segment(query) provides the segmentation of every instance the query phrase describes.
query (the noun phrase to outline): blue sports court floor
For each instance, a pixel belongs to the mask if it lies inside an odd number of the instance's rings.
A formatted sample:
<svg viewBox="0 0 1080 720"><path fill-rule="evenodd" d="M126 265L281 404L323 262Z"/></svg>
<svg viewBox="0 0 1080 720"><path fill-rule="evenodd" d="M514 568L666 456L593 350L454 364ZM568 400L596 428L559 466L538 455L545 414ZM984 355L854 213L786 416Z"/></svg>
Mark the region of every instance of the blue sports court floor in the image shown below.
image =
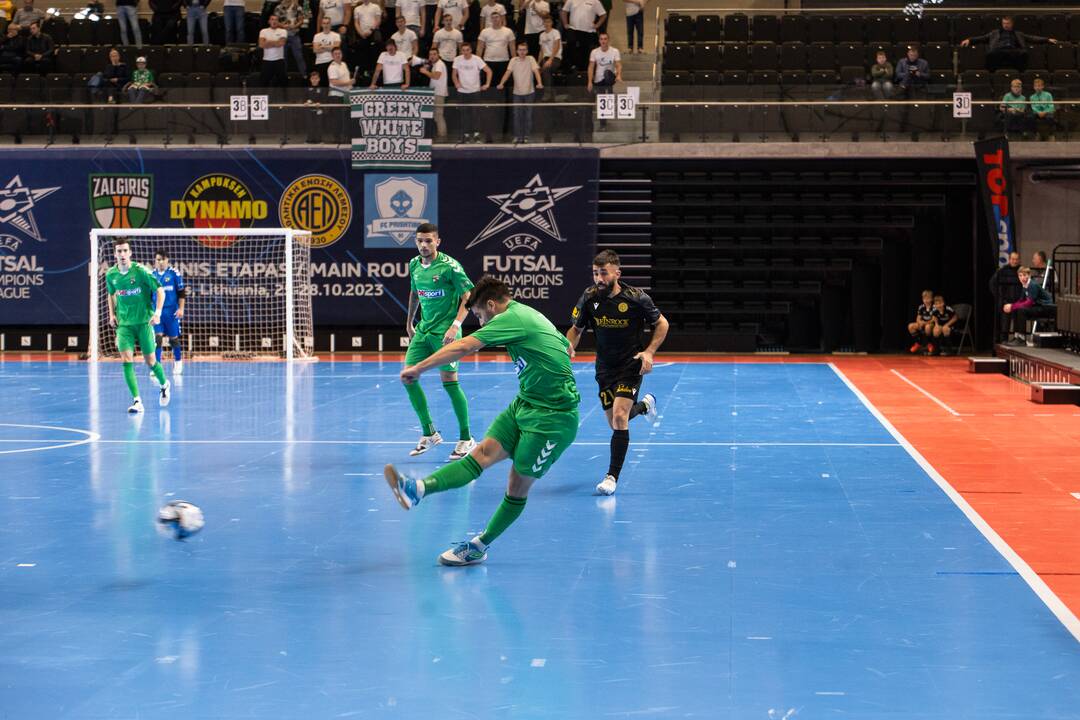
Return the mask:
<svg viewBox="0 0 1080 720"><path fill-rule="evenodd" d="M0 718L620 718L1074 718L1080 716L1080 645L1033 592L827 364L660 364L645 385L660 397L659 426L633 420L628 464L616 497L591 495L606 468L609 432L597 404L589 364L576 365L584 402L578 442L534 489L523 517L493 545L487 564L463 570L439 567L437 553L484 525L504 492L506 465L491 469L469 489L433 497L408 514L398 507L380 476L387 460L422 470L436 467L452 446L444 444L418 462L406 456L419 430L397 378L398 362L319 363L288 370L284 364L189 363L168 410L158 409L144 367L139 373L148 412L130 418L119 364L58 363L0 363L0 499L6 512L0 527ZM461 373L478 436L516 392L511 365L466 362ZM155 508L171 498L200 504L209 522L202 533L184 544L161 538L153 527ZM424 378L441 429L452 438L456 423L436 377Z"/></svg>

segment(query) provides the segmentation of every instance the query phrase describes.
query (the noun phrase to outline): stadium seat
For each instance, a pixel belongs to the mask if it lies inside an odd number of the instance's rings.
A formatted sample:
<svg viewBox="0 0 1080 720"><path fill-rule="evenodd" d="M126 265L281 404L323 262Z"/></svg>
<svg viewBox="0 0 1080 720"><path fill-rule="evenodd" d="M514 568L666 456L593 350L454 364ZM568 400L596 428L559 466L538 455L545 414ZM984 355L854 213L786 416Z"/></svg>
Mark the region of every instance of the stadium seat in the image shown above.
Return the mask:
<svg viewBox="0 0 1080 720"><path fill-rule="evenodd" d="M722 67L724 71L740 71L745 72L749 70L749 50L748 45L741 43L725 43L723 49L723 63Z"/></svg>
<svg viewBox="0 0 1080 720"><path fill-rule="evenodd" d="M193 70L196 72L213 74L217 72L219 68L220 48L209 45L202 45L193 47Z"/></svg>
<svg viewBox="0 0 1080 720"><path fill-rule="evenodd" d="M676 43L688 43L693 41L694 21L689 15L673 14L667 18L665 33L665 38L667 42Z"/></svg>
<svg viewBox="0 0 1080 720"><path fill-rule="evenodd" d="M1019 75L1015 70L998 70L992 74L990 80L991 86L996 96L1004 95L1010 88L1011 81ZM1025 87L1023 93L1025 96L1030 92L1030 88Z"/></svg>
<svg viewBox="0 0 1080 720"><path fill-rule="evenodd" d="M780 54L780 66L781 70L804 70L808 68L807 57L807 50L805 44L800 42L786 42L781 45Z"/></svg>
<svg viewBox="0 0 1080 720"><path fill-rule="evenodd" d="M1073 42L1080 42L1080 13L1076 13L1069 16L1068 21L1068 32L1067 37L1057 38L1062 40L1066 39Z"/></svg>
<svg viewBox="0 0 1080 720"><path fill-rule="evenodd" d="M194 54L192 46L182 45L173 45L167 47L167 53L164 64L165 72L172 73L189 73L194 71Z"/></svg>
<svg viewBox="0 0 1080 720"><path fill-rule="evenodd" d="M72 86L72 78L70 74L66 73L52 73L46 76L45 83L45 98L50 101L65 101L70 102Z"/></svg>
<svg viewBox="0 0 1080 720"><path fill-rule="evenodd" d="M779 73L773 70L761 70L750 73L750 84L754 85L767 87L772 86L779 86L780 82L780 77Z"/></svg>
<svg viewBox="0 0 1080 720"><path fill-rule="evenodd" d="M737 87L746 85L748 81L748 74L744 71L734 71L726 70L722 73L721 80L721 84L726 87L731 86Z"/></svg>
<svg viewBox="0 0 1080 720"><path fill-rule="evenodd" d="M803 70L792 70L786 69L781 72L781 85L791 87L804 86L808 84L808 73Z"/></svg>
<svg viewBox="0 0 1080 720"><path fill-rule="evenodd" d="M754 71L762 71L777 70L779 66L779 59L776 45L772 43L754 43L749 47L750 57L750 69Z"/></svg>
<svg viewBox="0 0 1080 720"><path fill-rule="evenodd" d="M961 73L961 81L965 89L974 86L990 86L990 76L988 72L984 70L968 70Z"/></svg>
<svg viewBox="0 0 1080 720"><path fill-rule="evenodd" d="M704 70L719 71L723 63L722 47L717 44L708 44L704 45L696 45L694 48L691 68L695 70Z"/></svg>
<svg viewBox="0 0 1080 720"><path fill-rule="evenodd" d="M1027 67L1033 69L1048 69L1048 48L1053 46L1047 45L1030 45L1028 48L1028 60Z"/></svg>
<svg viewBox="0 0 1080 720"><path fill-rule="evenodd" d="M840 80L843 85L855 85L861 81L865 82L867 78L867 71L861 66L842 66L840 70Z"/></svg>
<svg viewBox="0 0 1080 720"><path fill-rule="evenodd" d="M225 29L224 18L220 13L211 12L208 19L209 41L210 45L217 47L221 47L225 45Z"/></svg>
<svg viewBox="0 0 1080 720"><path fill-rule="evenodd" d="M920 47L920 55L926 60L932 70L951 70L952 66L952 46L942 43L929 43Z"/></svg>
<svg viewBox="0 0 1080 720"><path fill-rule="evenodd" d="M872 62L872 58L868 59L866 56L865 46L861 43L840 43L835 47L836 61L837 65L841 67L848 66L857 66L868 68Z"/></svg>
<svg viewBox="0 0 1080 720"><path fill-rule="evenodd" d="M947 44L952 42L951 31L951 19L945 15L932 14L923 16L921 24L923 41L929 43L945 43Z"/></svg>
<svg viewBox="0 0 1080 720"><path fill-rule="evenodd" d="M685 86L689 86L693 84L693 75L688 72L680 70L664 70L661 77L663 87L667 88Z"/></svg>
<svg viewBox="0 0 1080 720"><path fill-rule="evenodd" d="M801 15L787 15L782 18L780 25L780 38L781 42L797 42L806 43L808 36L807 18Z"/></svg>
<svg viewBox="0 0 1080 720"><path fill-rule="evenodd" d="M954 33L953 38L955 43L958 44L964 39L984 34L987 30L987 20L992 16L980 14L981 15L968 15L954 16L953 21Z"/></svg>
<svg viewBox="0 0 1080 720"><path fill-rule="evenodd" d="M233 73L218 73L213 77L212 84L213 90L211 96L214 102L229 102L230 96L241 92L241 81L239 76Z"/></svg>
<svg viewBox="0 0 1080 720"><path fill-rule="evenodd" d="M1047 51L1047 68L1052 71L1061 70L1072 70L1077 68L1076 49L1072 44L1057 44L1048 46Z"/></svg>
<svg viewBox="0 0 1080 720"><path fill-rule="evenodd" d="M42 31L50 36L58 47L69 44L69 28L68 24L62 17L56 16L51 16L46 19L42 27Z"/></svg>
<svg viewBox="0 0 1080 720"><path fill-rule="evenodd" d="M94 33L95 44L113 47L121 44L121 36L119 22L115 18L107 19L103 19L95 24Z"/></svg>
<svg viewBox="0 0 1080 720"><path fill-rule="evenodd" d="M837 17L834 21L835 37L837 42L844 43L864 43L866 35L865 30L865 18L862 16L853 15Z"/></svg>
<svg viewBox="0 0 1080 720"><path fill-rule="evenodd" d="M918 44L922 41L919 22L917 18L907 15L898 15L891 18L890 22L892 38L894 42L899 43Z"/></svg>
<svg viewBox="0 0 1080 720"><path fill-rule="evenodd" d="M835 44L830 42L815 42L810 45L807 52L807 65L812 70L834 70L837 65L837 61Z"/></svg>
<svg viewBox="0 0 1080 720"><path fill-rule="evenodd" d="M714 69L707 70L695 71L693 74L693 82L694 86L703 87L714 87L720 84L720 75L718 71Z"/></svg>
<svg viewBox="0 0 1080 720"><path fill-rule="evenodd" d="M808 25L808 41L812 43L826 42L831 43L835 42L835 33L832 15L824 15L816 14L809 17Z"/></svg>
<svg viewBox="0 0 1080 720"><path fill-rule="evenodd" d="M7 73L0 73L0 103L4 103L11 102L13 98L15 78L14 75Z"/></svg>
<svg viewBox="0 0 1080 720"><path fill-rule="evenodd" d="M22 74L17 76L15 83L14 97L20 102L33 103L39 103L45 100L44 96L45 82L42 76L34 74Z"/></svg>
<svg viewBox="0 0 1080 720"><path fill-rule="evenodd" d="M664 51L663 67L665 71L682 71L689 70L693 64L693 46L686 44L666 44Z"/></svg>
<svg viewBox="0 0 1080 720"><path fill-rule="evenodd" d="M68 25L68 36L67 40L69 44L78 45L95 45L94 30L94 23L87 19L73 19Z"/></svg>
<svg viewBox="0 0 1080 720"><path fill-rule="evenodd" d="M890 44L893 40L892 38L891 25L887 16L879 14L865 18L865 35L868 43L873 44Z"/></svg>
<svg viewBox="0 0 1080 720"><path fill-rule="evenodd" d="M696 42L747 42L749 38L749 28L747 15L741 14L732 14L726 16L721 24L719 16L709 15L701 15L697 17L696 36Z"/></svg>
<svg viewBox="0 0 1080 720"><path fill-rule="evenodd" d="M809 78L810 84L817 85L836 85L839 81L839 77L835 70L822 70L814 70L809 73Z"/></svg>
<svg viewBox="0 0 1080 720"><path fill-rule="evenodd" d="M957 50L959 57L959 67L960 71L985 69L986 65L986 45L976 45L978 46L958 47Z"/></svg>
<svg viewBox="0 0 1080 720"><path fill-rule="evenodd" d="M778 16L774 15L754 15L752 21L752 40L755 42L767 42L778 43L780 35L780 20Z"/></svg>
<svg viewBox="0 0 1080 720"><path fill-rule="evenodd" d="M60 47L56 53L56 71L62 73L76 73L83 69L83 52L82 48L68 47Z"/></svg>
<svg viewBox="0 0 1080 720"><path fill-rule="evenodd" d="M1065 93L1072 94L1070 91L1074 88L1080 87L1080 71L1072 70L1059 70L1052 73L1050 85L1060 93Z"/></svg>

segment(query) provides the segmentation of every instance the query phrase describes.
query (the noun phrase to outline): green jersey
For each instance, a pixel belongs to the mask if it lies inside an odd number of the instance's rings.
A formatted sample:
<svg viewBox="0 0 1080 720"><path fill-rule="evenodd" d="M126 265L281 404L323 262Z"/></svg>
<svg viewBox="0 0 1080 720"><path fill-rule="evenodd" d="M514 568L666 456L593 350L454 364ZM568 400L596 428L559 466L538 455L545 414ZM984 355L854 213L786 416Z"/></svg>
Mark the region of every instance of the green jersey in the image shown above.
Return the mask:
<svg viewBox="0 0 1080 720"><path fill-rule="evenodd" d="M1021 94L1017 95L1009 91L1001 98L1001 104L1008 110L1020 112L1026 112L1027 105L1025 96Z"/></svg>
<svg viewBox="0 0 1080 720"><path fill-rule="evenodd" d="M1055 107L1052 94L1044 90L1040 92L1035 92L1030 96L1031 108L1032 112L1037 113L1055 113Z"/></svg>
<svg viewBox="0 0 1080 720"><path fill-rule="evenodd" d="M580 400L568 352L569 342L546 317L531 307L512 301L505 310L471 335L486 345L505 346L515 364L519 381L519 397L532 406L554 410L576 410Z"/></svg>
<svg viewBox="0 0 1080 720"><path fill-rule="evenodd" d="M444 334L456 318L462 297L474 287L460 264L445 253L439 252L432 262L425 267L419 256L413 258L409 263L410 283L410 290L419 297L421 311L421 320L417 327L417 333L435 333Z"/></svg>
<svg viewBox="0 0 1080 720"><path fill-rule="evenodd" d="M156 306L156 290L162 286L147 269L133 262L127 273L122 273L117 266L110 267L106 275L106 283L107 291L110 296L115 295L117 326L130 326L147 325L152 317Z"/></svg>

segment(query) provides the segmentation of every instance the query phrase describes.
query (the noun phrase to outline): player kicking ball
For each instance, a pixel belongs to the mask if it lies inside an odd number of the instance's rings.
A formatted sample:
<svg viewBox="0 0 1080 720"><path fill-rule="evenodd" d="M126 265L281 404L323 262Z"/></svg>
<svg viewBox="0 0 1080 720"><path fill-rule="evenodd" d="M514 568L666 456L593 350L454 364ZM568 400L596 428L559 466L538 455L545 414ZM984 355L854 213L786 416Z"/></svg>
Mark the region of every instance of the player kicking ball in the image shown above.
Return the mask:
<svg viewBox="0 0 1080 720"><path fill-rule="evenodd" d="M448 255L438 251L440 240L437 227L429 222L418 226L415 238L418 255L409 262L410 289L406 328L410 341L405 357L405 366L412 366L429 357L441 348L461 338L461 325L468 312L466 303L473 285L459 263ZM444 389L449 398L459 425L459 439L448 460L457 460L466 456L476 445L470 430L467 399L458 382L458 364L456 360L440 365L440 374ZM417 457L443 441L442 436L435 428L423 389L418 381L404 384L410 402L421 423L422 436L410 454ZM422 315L419 324L413 324L418 307Z"/></svg>
<svg viewBox="0 0 1080 720"><path fill-rule="evenodd" d="M114 255L117 263L106 272L106 281L110 326L116 327L116 341L123 364L124 378L133 397L128 413L142 413L143 408L133 363L135 347L139 348L159 387L159 403L163 408L170 403L170 384L155 356L156 346L152 325L160 324L165 291L151 273L140 265L132 262L130 241L121 238L114 242Z"/></svg>
<svg viewBox="0 0 1080 720"><path fill-rule="evenodd" d="M452 547L438 557L441 564L455 566L476 564L485 561L488 548L523 512L531 485L546 474L577 436L579 396L571 367L567 341L539 311L512 300L509 287L499 279L485 275L473 288L468 304L482 326L476 332L450 344L425 359L400 371L405 384L416 383L422 373L480 350L487 345L505 346L517 369L520 393L491 424L484 439L464 458L448 465L421 479L405 476L389 464L383 474L398 501L407 511L432 494L463 487L479 477L483 470L507 458L512 458L506 494L482 533Z"/></svg>
<svg viewBox="0 0 1080 720"><path fill-rule="evenodd" d="M180 375L183 371L181 333L181 321L183 317L186 300L186 289L183 276L171 265L167 250L161 249L156 252L154 277L165 291L165 299L161 315L161 323L154 326L156 346L156 359L159 364L162 360L162 343L165 336L169 337L170 345L174 356L173 375Z"/></svg>
<svg viewBox="0 0 1080 720"><path fill-rule="evenodd" d="M643 376L652 371L654 355L666 337L669 324L646 293L620 281L620 259L615 252L608 250L598 253L593 262L593 285L584 292L572 313L572 325L567 334L572 354L586 328L592 327L596 337L595 377L599 388L599 398L612 431L608 472L595 488L599 495L614 495L629 445L629 420L641 414L654 423L656 415L656 398L651 394L646 394L639 403L637 397ZM645 346L643 333L647 324L652 327L651 341Z"/></svg>

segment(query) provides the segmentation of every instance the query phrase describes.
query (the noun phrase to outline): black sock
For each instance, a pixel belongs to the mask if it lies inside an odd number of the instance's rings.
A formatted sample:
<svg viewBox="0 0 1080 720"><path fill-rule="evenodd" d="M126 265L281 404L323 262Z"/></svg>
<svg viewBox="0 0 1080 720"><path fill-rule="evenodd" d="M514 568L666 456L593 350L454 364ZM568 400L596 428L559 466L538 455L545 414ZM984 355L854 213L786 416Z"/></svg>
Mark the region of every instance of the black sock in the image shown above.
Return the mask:
<svg viewBox="0 0 1080 720"><path fill-rule="evenodd" d="M629 418L632 419L639 415L645 414L647 411L647 406L644 401L640 401L632 405L629 415Z"/></svg>
<svg viewBox="0 0 1080 720"><path fill-rule="evenodd" d="M610 461L608 473L614 477L617 481L623 465L629 444L629 430L613 430L610 442Z"/></svg>

